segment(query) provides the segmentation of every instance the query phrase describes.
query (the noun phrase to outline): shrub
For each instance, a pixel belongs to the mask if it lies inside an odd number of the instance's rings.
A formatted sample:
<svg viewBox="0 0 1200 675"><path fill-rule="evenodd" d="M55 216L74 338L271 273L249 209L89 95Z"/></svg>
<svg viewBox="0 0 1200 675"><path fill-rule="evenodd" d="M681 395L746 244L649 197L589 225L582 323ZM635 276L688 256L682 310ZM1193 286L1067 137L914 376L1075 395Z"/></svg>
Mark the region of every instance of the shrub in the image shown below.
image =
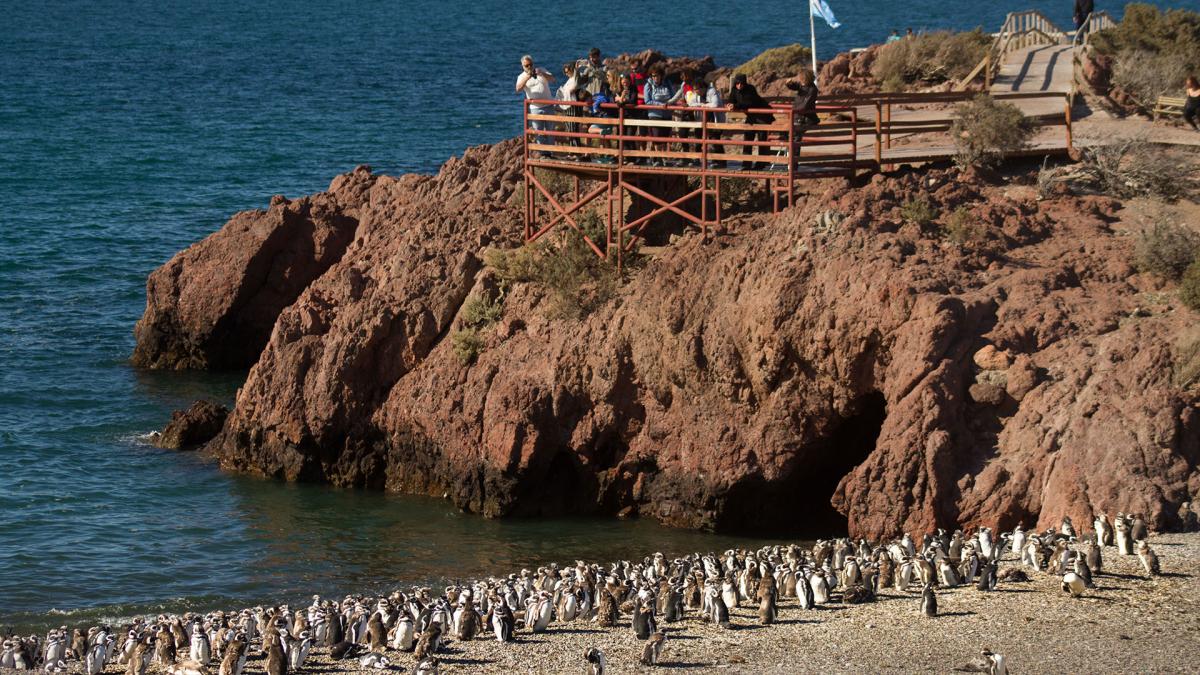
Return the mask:
<svg viewBox="0 0 1200 675"><path fill-rule="evenodd" d="M1194 54L1200 51L1200 15L1194 11L1175 9L1164 11L1153 5L1142 3L1126 4L1121 22L1109 29L1100 32L1091 37L1089 42L1099 52L1116 57L1125 51L1140 50L1156 53L1171 52Z"/></svg>
<svg viewBox="0 0 1200 675"><path fill-rule="evenodd" d="M1177 52L1163 52L1157 53L1136 49L1123 52L1115 61L1113 69L1112 83L1131 96L1141 108L1148 110L1152 109L1159 97L1179 91L1183 86L1186 78L1191 72L1189 55Z"/></svg>
<svg viewBox="0 0 1200 675"><path fill-rule="evenodd" d="M618 285L618 279L615 268L610 262L597 256L581 237L565 225L558 232L559 238L555 244L543 239L536 244L509 250L490 249L484 253L484 261L506 285L522 282L537 283L549 292L553 313L559 317L580 318L612 297ZM603 220L595 210L588 209L576 216L581 228L604 253L606 245ZM480 314L497 311L479 307ZM464 323L468 319L464 307Z"/></svg>
<svg viewBox="0 0 1200 675"><path fill-rule="evenodd" d="M732 178L723 180L721 184L721 213L730 214L740 210L750 208L752 204L752 199L755 188L755 182L746 178Z"/></svg>
<svg viewBox="0 0 1200 675"><path fill-rule="evenodd" d="M935 84L949 80L958 80L966 76L983 60L991 46L993 40L980 29L967 32L956 32L942 31L907 38L887 44L880 48L872 69L873 74L886 91L899 91L918 84Z"/></svg>
<svg viewBox="0 0 1200 675"><path fill-rule="evenodd" d="M902 218L906 221L917 225L924 228L930 225L938 217L939 213L936 207L927 199L923 197L921 197L905 202L901 207L900 211Z"/></svg>
<svg viewBox="0 0 1200 675"><path fill-rule="evenodd" d="M1172 201L1188 194L1192 185L1187 161L1176 161L1160 149L1156 149L1142 137L1117 137L1090 144L1083 148L1081 162L1076 179L1088 187L1105 194L1125 198L1151 196Z"/></svg>
<svg viewBox="0 0 1200 675"><path fill-rule="evenodd" d="M956 106L956 118L950 130L956 146L956 162L960 168L976 167L984 168L996 165L1009 153L1025 148L1035 128L1017 106L1004 102L999 102L988 95L983 94Z"/></svg>
<svg viewBox="0 0 1200 675"><path fill-rule="evenodd" d="M1139 270L1151 273L1170 280L1179 280L1200 255L1200 234L1184 226L1164 220L1160 220L1139 235L1135 250L1136 265Z"/></svg>
<svg viewBox="0 0 1200 675"><path fill-rule="evenodd" d="M1200 256L1188 266L1181 279L1179 292L1180 298L1184 305L1195 311L1200 311Z"/></svg>
<svg viewBox="0 0 1200 675"><path fill-rule="evenodd" d="M463 306L461 315L463 325L472 328L482 328L495 323L501 318L503 311L502 304L485 296L475 295L467 299Z"/></svg>
<svg viewBox="0 0 1200 675"><path fill-rule="evenodd" d="M808 47L800 44L792 44L766 50L750 60L733 69L735 74L744 74L748 76L764 72L768 72L784 74L793 74L803 68L811 68L811 52Z"/></svg>
<svg viewBox="0 0 1200 675"><path fill-rule="evenodd" d="M943 233L947 240L960 246L981 241L986 237L986 228L966 206L955 209L947 218L943 228Z"/></svg>
<svg viewBox="0 0 1200 675"><path fill-rule="evenodd" d="M504 284L510 286L515 283L534 281L537 277L537 246L526 245L518 248L508 250L492 249L484 250L483 257L485 264L494 270L496 274Z"/></svg>
<svg viewBox="0 0 1200 675"><path fill-rule="evenodd" d="M454 352L463 364L468 365L475 361L484 348L484 341L477 329L467 328L451 333L451 342Z"/></svg>
<svg viewBox="0 0 1200 675"><path fill-rule="evenodd" d="M1193 330L1184 335L1176 344L1174 364L1173 382L1176 386L1185 389L1200 382L1200 333Z"/></svg>

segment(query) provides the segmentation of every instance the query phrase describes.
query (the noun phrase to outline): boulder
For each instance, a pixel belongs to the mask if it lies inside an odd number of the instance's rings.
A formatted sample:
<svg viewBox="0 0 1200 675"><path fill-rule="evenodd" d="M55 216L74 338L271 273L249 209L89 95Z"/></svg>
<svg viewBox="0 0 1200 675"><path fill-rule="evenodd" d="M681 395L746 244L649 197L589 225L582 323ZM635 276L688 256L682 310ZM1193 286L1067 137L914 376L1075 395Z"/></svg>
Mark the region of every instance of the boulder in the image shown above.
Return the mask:
<svg viewBox="0 0 1200 675"><path fill-rule="evenodd" d="M167 449L184 450L193 449L206 443L220 432L229 414L229 409L222 405L209 401L200 400L193 403L188 409L173 411L171 420L160 434L155 437L153 443L158 447Z"/></svg>

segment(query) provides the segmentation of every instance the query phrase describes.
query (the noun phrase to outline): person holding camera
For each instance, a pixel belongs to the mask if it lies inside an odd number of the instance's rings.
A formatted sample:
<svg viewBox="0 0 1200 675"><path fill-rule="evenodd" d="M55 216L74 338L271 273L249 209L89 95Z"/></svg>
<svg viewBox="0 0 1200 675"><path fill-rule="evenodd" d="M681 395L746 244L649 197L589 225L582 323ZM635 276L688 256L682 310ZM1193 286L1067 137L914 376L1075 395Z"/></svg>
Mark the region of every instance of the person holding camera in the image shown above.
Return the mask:
<svg viewBox="0 0 1200 675"><path fill-rule="evenodd" d="M533 101L543 101L554 100L555 96L551 89L551 84L554 80L554 76L546 70L536 67L531 55L526 55L521 58L522 72L517 78L515 92L524 94L526 99ZM548 115L554 113L554 108L552 104L529 104L529 113L537 115ZM546 131L549 127L548 123L542 120L532 120L531 125L535 131ZM553 139L548 136L540 134L536 137L538 144L549 145L553 143Z"/></svg>

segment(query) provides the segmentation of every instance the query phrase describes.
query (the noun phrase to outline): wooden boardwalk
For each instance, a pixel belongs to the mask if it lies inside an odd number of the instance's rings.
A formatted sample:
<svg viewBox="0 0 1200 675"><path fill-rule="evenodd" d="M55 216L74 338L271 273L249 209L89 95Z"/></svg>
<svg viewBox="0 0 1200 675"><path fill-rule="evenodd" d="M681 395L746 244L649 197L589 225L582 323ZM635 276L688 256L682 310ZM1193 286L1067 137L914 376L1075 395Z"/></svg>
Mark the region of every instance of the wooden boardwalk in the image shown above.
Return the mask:
<svg viewBox="0 0 1200 675"><path fill-rule="evenodd" d="M683 218L703 230L720 223L722 183L732 179L762 180L768 186L775 212L792 204L797 181L828 176L848 176L910 164L945 161L957 155L950 131L955 121L955 106L976 96L977 90L930 93L877 93L821 98L817 110L821 122L813 127L801 125L802 115L787 103L773 104L771 108L734 113L709 108L605 105L594 112L581 103L558 101L524 101L525 239L532 242L560 225L577 231L598 256L622 256L656 217L670 213ZM1010 13L987 56L967 80L982 75L991 97L1017 105L1036 128L1028 146L1008 156L1045 156L1070 153L1073 147L1071 104L1076 93L1080 52L1089 33L1112 24L1104 13L1088 20L1084 31L1068 36L1037 11ZM607 205L603 242L582 231L577 215L601 198ZM654 194L645 179L652 176L688 177L686 194L669 197ZM538 176L539 169L575 177L573 196L555 196ZM625 218L627 200L637 198L650 202L651 209L629 222ZM759 123L748 123L747 114L762 118Z"/></svg>

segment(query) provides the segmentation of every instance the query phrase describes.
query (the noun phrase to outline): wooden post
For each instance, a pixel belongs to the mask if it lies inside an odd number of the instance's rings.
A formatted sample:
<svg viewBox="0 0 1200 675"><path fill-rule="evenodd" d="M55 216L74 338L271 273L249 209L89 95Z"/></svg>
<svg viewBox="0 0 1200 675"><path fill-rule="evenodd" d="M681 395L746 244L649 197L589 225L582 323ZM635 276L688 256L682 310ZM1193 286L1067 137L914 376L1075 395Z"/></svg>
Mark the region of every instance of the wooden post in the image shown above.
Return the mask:
<svg viewBox="0 0 1200 675"><path fill-rule="evenodd" d="M1069 98L1068 96L1065 105L1065 113L1066 145L1068 153L1073 153L1072 118L1071 103L1070 96Z"/></svg>
<svg viewBox="0 0 1200 675"><path fill-rule="evenodd" d="M875 105L876 110L875 129L875 153L876 171L881 170L882 166L882 103L876 98Z"/></svg>

